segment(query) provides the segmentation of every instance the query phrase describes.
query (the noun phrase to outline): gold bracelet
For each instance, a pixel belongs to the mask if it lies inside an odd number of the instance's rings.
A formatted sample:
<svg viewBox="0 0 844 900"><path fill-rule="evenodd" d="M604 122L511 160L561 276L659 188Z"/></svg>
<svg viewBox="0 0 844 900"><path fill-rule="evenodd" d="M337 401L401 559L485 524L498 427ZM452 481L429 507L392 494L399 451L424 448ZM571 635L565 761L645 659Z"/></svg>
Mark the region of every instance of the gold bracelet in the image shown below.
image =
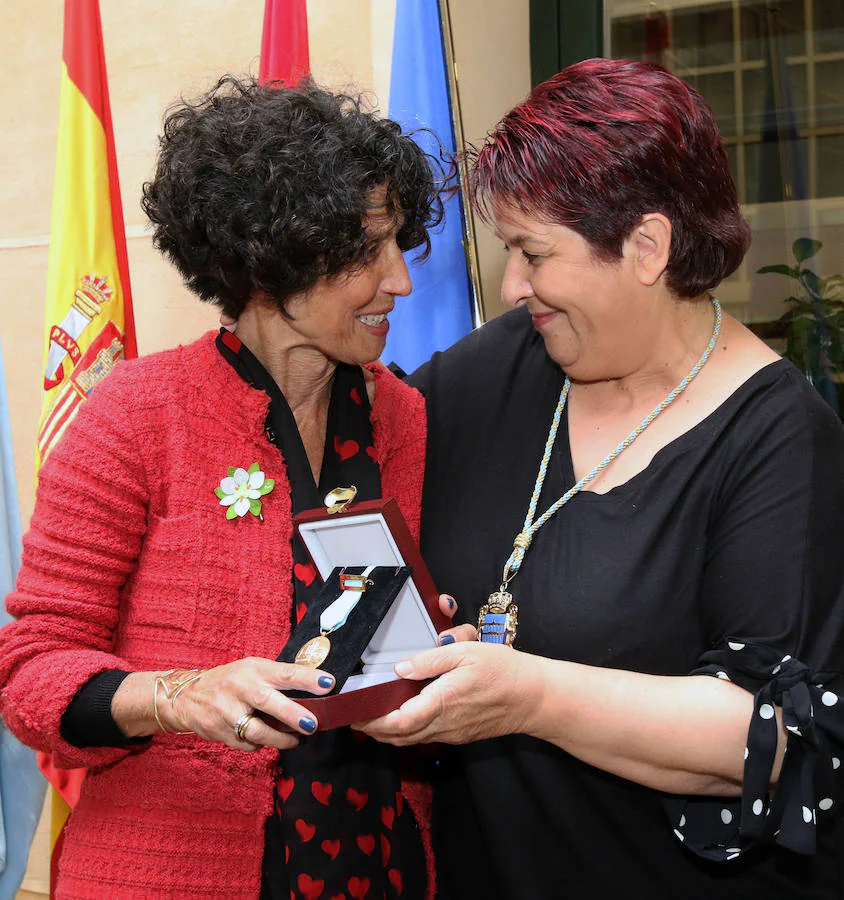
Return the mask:
<svg viewBox="0 0 844 900"><path fill-rule="evenodd" d="M157 676L154 681L153 704L154 716L158 726L163 733L170 733L162 721L159 714L158 707L158 693L159 689L163 684L163 680L161 676Z"/></svg>
<svg viewBox="0 0 844 900"><path fill-rule="evenodd" d="M171 707L171 714L180 728L186 728L176 712L174 706L175 699L184 689L204 675L206 670L188 669L171 669L157 675L154 682L153 703L154 716L158 725L164 733L171 733L181 735L195 734L195 731L185 730L173 732L166 728L160 717L158 709L158 689L163 689L166 699L170 701ZM171 679L169 684L166 679Z"/></svg>

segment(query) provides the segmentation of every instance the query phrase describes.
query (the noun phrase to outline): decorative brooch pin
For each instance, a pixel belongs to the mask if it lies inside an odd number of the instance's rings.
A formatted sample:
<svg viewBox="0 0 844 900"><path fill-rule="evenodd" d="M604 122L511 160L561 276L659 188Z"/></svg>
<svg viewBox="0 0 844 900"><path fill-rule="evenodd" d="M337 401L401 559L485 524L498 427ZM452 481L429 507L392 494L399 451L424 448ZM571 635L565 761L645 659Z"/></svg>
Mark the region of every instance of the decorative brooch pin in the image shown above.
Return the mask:
<svg viewBox="0 0 844 900"><path fill-rule="evenodd" d="M260 468L259 463L255 462L247 470L240 467L229 467L227 476L222 479L219 486L214 492L219 499L220 505L226 507L226 519L230 520L244 516L248 512L263 520L261 497L269 493L274 489L275 481L265 477L265 473Z"/></svg>

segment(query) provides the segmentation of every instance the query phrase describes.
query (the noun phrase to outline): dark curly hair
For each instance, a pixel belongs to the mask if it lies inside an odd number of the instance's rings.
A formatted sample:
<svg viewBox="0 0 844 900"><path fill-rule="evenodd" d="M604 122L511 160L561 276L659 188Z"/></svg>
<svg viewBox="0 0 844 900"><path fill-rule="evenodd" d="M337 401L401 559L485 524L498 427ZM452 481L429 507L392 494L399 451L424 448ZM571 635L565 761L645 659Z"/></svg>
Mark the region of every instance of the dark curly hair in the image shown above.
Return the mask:
<svg viewBox="0 0 844 900"><path fill-rule="evenodd" d="M385 185L388 212L403 218L396 238L402 250L420 248L421 259L431 251L428 230L442 219L441 184L434 180L444 171L438 161L426 155L396 123L365 110L361 98L327 91L306 80L293 88L225 76L200 99L177 103L166 115L154 179L144 185L142 206L154 226L154 245L176 265L191 291L237 318L255 292L264 292L286 315L285 302L291 295L308 290L322 277L365 266L378 241L365 230L365 218L372 210L372 190Z"/></svg>

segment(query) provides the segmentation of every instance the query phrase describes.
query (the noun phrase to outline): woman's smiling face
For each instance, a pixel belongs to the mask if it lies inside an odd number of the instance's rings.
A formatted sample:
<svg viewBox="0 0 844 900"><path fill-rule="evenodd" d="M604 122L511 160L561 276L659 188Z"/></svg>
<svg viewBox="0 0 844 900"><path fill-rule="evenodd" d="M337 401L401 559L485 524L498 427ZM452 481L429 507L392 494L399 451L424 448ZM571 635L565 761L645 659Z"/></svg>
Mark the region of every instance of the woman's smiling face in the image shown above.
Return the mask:
<svg viewBox="0 0 844 900"><path fill-rule="evenodd" d="M543 337L549 355L575 380L591 381L624 376L636 365L657 311L643 297L641 284L635 273L635 241L625 241L621 260L609 262L598 259L585 239L568 227L543 222L511 207L495 208L494 223L496 232L505 245L508 255L502 286L502 299L509 307L528 306L535 327Z"/></svg>
<svg viewBox="0 0 844 900"><path fill-rule="evenodd" d="M371 239L372 251L365 265L331 278L321 278L309 292L290 298L287 304L289 324L303 342L312 346L331 360L358 365L376 360L383 352L389 327L387 315L394 308L396 296L408 296L412 287L404 257L397 243L397 235L401 222L383 206L372 210L366 221L367 234Z"/></svg>

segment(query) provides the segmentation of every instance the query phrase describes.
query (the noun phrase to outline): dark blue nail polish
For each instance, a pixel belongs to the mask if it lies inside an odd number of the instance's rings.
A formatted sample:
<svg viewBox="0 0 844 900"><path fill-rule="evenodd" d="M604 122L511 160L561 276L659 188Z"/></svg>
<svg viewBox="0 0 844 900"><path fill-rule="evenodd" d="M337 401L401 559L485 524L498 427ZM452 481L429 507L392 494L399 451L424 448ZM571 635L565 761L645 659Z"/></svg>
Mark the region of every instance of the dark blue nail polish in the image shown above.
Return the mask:
<svg viewBox="0 0 844 900"><path fill-rule="evenodd" d="M456 606L455 600L451 597L447 597L449 609L454 610Z"/></svg>
<svg viewBox="0 0 844 900"><path fill-rule="evenodd" d="M328 689L332 687L334 683L334 677L327 675L319 676L318 681L319 686L324 689Z"/></svg>
<svg viewBox="0 0 844 900"><path fill-rule="evenodd" d="M455 638L453 635L447 634L442 636L441 635L439 642L441 646L445 646L451 644L455 642Z"/></svg>
<svg viewBox="0 0 844 900"><path fill-rule="evenodd" d="M313 733L315 731L317 723L314 719L307 717L302 717L299 721L299 725L301 729L309 734Z"/></svg>

